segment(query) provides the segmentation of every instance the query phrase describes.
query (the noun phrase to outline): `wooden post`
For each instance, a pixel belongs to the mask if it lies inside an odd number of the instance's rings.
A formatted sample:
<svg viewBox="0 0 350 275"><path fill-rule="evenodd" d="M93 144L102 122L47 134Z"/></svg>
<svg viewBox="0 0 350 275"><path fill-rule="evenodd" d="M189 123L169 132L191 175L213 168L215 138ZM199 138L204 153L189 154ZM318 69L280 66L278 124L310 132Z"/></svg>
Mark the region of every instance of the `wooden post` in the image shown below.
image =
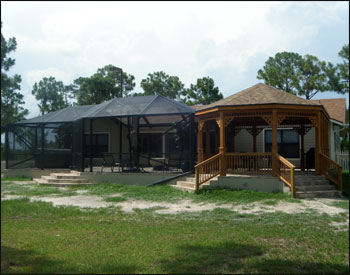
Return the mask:
<svg viewBox="0 0 350 275"><path fill-rule="evenodd" d="M222 176L226 176L226 161L225 154L226 150L225 145L226 147L225 136L226 138L225 134L224 115L224 114L221 110L220 115L220 121L219 119L220 125L220 143L219 152L223 154L221 161L221 165L220 174Z"/></svg>
<svg viewBox="0 0 350 275"><path fill-rule="evenodd" d="M92 149L95 148L93 144L93 119L90 119L90 153L89 151L90 156L89 160L90 168L90 172L93 172L93 154L95 150Z"/></svg>
<svg viewBox="0 0 350 275"><path fill-rule="evenodd" d="M275 108L272 112L272 175L274 176L278 176L277 155L278 151L277 142L277 126L278 120L277 115L277 111Z"/></svg>
<svg viewBox="0 0 350 275"><path fill-rule="evenodd" d="M197 167L195 167L195 191L198 191L199 189L199 168Z"/></svg>
<svg viewBox="0 0 350 275"><path fill-rule="evenodd" d="M321 171L320 170L320 164L319 155L321 148L321 135L320 118L320 112L318 112L317 115L317 120L316 124L317 126L315 130L316 141L315 156L315 174L318 175L319 175Z"/></svg>
<svg viewBox="0 0 350 275"><path fill-rule="evenodd" d="M301 123L300 134L301 138L301 142L300 157L300 167L302 171L305 171L305 163L304 146L304 140L305 128L303 123Z"/></svg>
<svg viewBox="0 0 350 275"><path fill-rule="evenodd" d="M199 121L198 124L198 163L202 162L203 160L203 131L202 133L204 123L203 121Z"/></svg>
<svg viewBox="0 0 350 275"><path fill-rule="evenodd" d="M211 154L210 149L210 130L209 123L208 121L204 124L206 124L206 146L205 153L206 151L205 158L209 158Z"/></svg>
<svg viewBox="0 0 350 275"><path fill-rule="evenodd" d="M292 167L291 170L291 190L292 196L294 199L295 195L295 180L294 176L295 172L294 171L294 167Z"/></svg>
<svg viewBox="0 0 350 275"><path fill-rule="evenodd" d="M218 130L217 132L217 128L216 126L214 127L215 133L215 149L213 153L213 154L217 154L218 153L219 141L218 134L219 136Z"/></svg>

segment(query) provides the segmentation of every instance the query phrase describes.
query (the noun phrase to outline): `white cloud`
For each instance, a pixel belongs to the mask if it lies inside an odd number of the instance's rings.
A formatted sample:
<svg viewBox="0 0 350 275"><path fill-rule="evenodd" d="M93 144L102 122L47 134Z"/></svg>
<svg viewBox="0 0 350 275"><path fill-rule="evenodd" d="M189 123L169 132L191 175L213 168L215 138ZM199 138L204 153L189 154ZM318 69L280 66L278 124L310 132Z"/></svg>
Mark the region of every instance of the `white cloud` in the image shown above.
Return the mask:
<svg viewBox="0 0 350 275"><path fill-rule="evenodd" d="M322 39L339 31L338 45L348 41L348 4L344 2L194 2L83 2L62 2L22 2L18 3L2 2L2 20L7 37L16 36L21 59L27 56L30 62L20 74L25 76L24 89L31 90L33 84L45 76L53 76L67 84L80 76L90 76L99 68L108 64L113 64L134 75L136 80L136 91L142 78L155 71L162 70L171 75L177 75L188 86L200 77L211 76L222 91L239 91L238 82L242 89L256 83L257 62L263 67L264 60L280 51L292 51L305 54L311 49L321 49L325 47ZM337 54L339 50L328 47L322 53L324 59ZM18 61L17 69L21 69Z"/></svg>
<svg viewBox="0 0 350 275"><path fill-rule="evenodd" d="M50 67L50 68L39 70L32 70L27 72L26 76L26 80L27 84L31 87L33 87L34 83L39 82L44 77L48 77L52 76L56 78L57 81L61 81L65 84L70 84L72 81L71 75L70 75L66 72L58 69Z"/></svg>

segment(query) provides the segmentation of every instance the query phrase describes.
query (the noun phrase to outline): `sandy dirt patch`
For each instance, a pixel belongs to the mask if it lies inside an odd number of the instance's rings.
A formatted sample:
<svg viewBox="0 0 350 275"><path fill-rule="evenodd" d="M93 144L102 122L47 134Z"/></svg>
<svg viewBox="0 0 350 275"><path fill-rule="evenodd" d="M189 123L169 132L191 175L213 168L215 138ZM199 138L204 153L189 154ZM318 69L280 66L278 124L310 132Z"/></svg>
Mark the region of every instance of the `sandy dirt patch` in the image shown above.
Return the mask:
<svg viewBox="0 0 350 275"><path fill-rule="evenodd" d="M218 205L214 203L197 203L190 200L181 200L174 203L166 202L156 202L152 201L127 199L127 201L119 202L107 202L102 199L104 198L100 196L82 195L86 192L82 190L75 196L61 197L49 196L43 197L39 196L31 197L31 201L39 201L51 202L55 206L65 205L66 206L75 206L85 208L95 208L115 206L119 206L122 211L130 213L135 209L161 208L154 211L160 214L175 214L183 212L192 212L209 211L218 208L223 208L240 213L250 214L267 213L272 213L278 211L289 214L303 213L309 210L313 210L321 214L325 213L331 215L335 215L349 211L345 209L329 205L333 202L337 201L337 199L314 199L302 200L301 203L281 202L275 205L267 205L262 202L257 202L239 205L225 204ZM3 194L2 199L15 199L23 196L8 195ZM119 194L114 194L110 196L122 196Z"/></svg>

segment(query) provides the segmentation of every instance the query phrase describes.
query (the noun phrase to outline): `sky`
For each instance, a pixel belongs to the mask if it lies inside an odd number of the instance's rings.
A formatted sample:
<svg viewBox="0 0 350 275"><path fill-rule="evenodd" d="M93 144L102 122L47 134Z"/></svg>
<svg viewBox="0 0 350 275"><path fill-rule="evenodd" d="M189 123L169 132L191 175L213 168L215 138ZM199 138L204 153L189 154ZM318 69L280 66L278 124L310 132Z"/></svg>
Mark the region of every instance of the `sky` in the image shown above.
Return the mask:
<svg viewBox="0 0 350 275"><path fill-rule="evenodd" d="M133 92L143 92L139 84L150 72L163 71L169 75L178 76L187 88L199 78L208 76L212 78L222 94L226 97L261 82L257 77L257 71L264 66L266 60L277 53L284 51L315 55L320 59L334 64L341 63L338 53L345 44L349 43L349 5L348 1L338 2L309 1L285 2L151 2L107 2L99 1L75 2L67 1L57 2L27 1L19 2L1 1L1 9L2 33L6 40L15 36L17 43L17 50L9 55L17 61L8 74L20 74L22 78L21 87L25 102L24 106L30 112L27 118L39 116L38 102L31 93L33 85L44 77L52 76L68 85L79 77L89 77L105 65L112 64L135 76L136 87ZM331 92L317 94L313 99L346 97L349 106L348 95L342 95Z"/></svg>

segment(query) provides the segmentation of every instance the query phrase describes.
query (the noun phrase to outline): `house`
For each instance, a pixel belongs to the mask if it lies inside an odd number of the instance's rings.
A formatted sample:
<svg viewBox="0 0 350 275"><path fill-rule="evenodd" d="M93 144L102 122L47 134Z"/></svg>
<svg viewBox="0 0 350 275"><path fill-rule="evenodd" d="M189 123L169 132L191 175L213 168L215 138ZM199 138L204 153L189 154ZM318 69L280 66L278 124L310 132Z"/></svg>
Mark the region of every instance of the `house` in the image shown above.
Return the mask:
<svg viewBox="0 0 350 275"><path fill-rule="evenodd" d="M335 149L339 146L339 129L345 125L345 99L315 100L307 100L263 84L257 84L251 87L208 105L190 107L162 96L156 96L117 98L95 105L69 107L55 112L9 125L6 132L6 169L27 168L69 168L80 171L95 171L94 167L100 166L105 154L112 154L119 163L126 161L130 171L139 171L144 168L157 165L168 168L179 168L183 171L190 171L195 167L196 177L196 189L205 182L218 175L225 176L227 172L245 174L249 173L270 174L279 177L293 189L294 169L314 169L315 174L324 174L341 188L340 166L333 161Z"/></svg>
<svg viewBox="0 0 350 275"><path fill-rule="evenodd" d="M193 167L194 159L194 109L170 99L158 95L154 96L117 98L96 105L76 106L70 107L34 118L22 121L8 126L5 137L6 143L6 169L27 168L70 168L75 170L84 171L87 166L93 172L93 166L101 165L104 153L112 154L118 162L125 160L130 168L138 169L150 165L150 161L163 163L166 159L167 164L179 167Z"/></svg>

